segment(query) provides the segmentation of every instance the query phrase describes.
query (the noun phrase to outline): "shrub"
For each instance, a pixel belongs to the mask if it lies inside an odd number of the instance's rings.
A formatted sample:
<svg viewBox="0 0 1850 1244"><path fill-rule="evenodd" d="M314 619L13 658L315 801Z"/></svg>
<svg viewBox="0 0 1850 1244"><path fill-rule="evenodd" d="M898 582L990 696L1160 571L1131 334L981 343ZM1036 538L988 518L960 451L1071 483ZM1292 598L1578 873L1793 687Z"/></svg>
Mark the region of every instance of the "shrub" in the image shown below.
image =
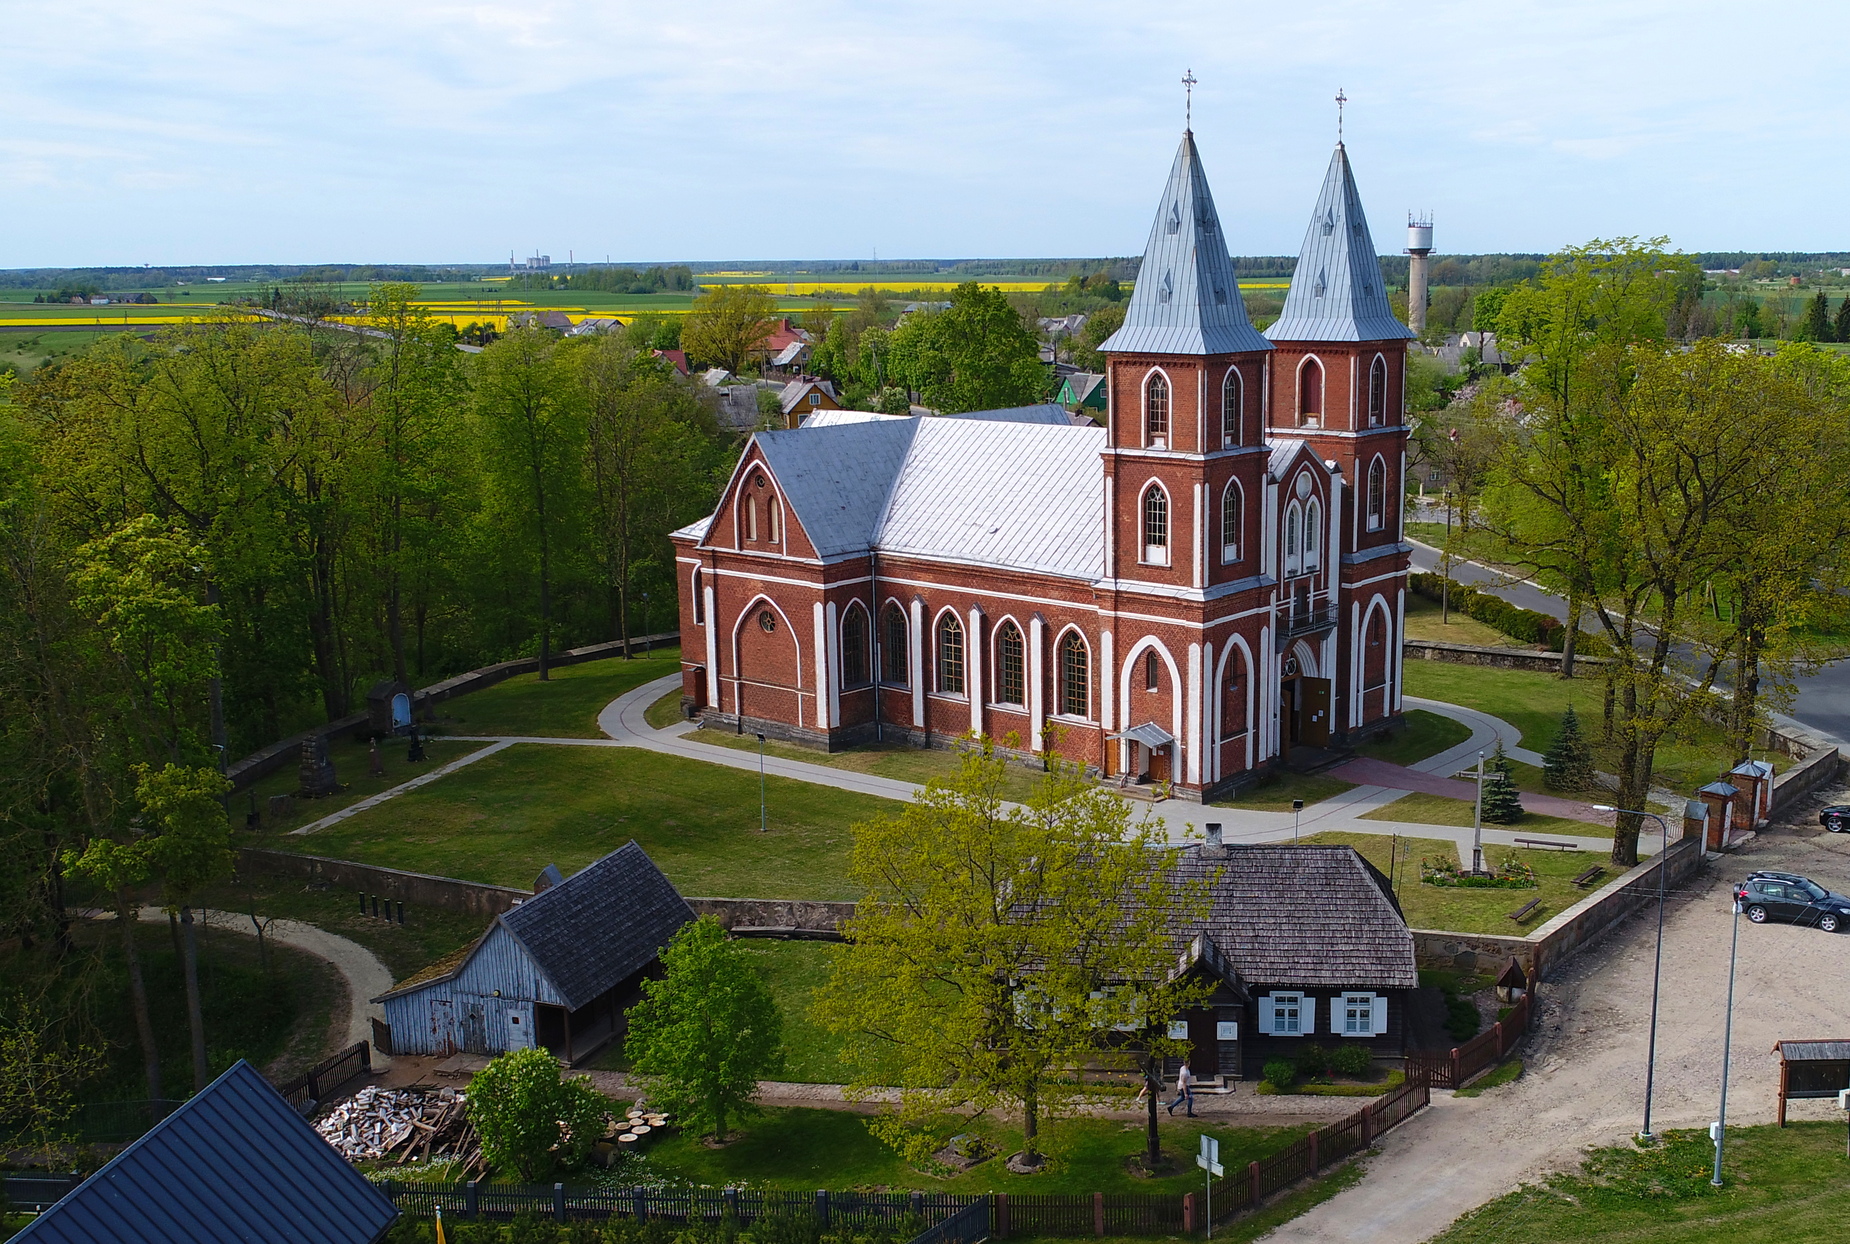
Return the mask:
<svg viewBox="0 0 1850 1244"><path fill-rule="evenodd" d="M485 1158L494 1166L517 1173L524 1182L536 1182L549 1177L557 1165L570 1168L581 1164L600 1134L609 1112L609 1101L583 1076L566 1080L551 1052L537 1048L501 1054L471 1079L466 1110L480 1137Z"/></svg>
<svg viewBox="0 0 1850 1244"><path fill-rule="evenodd" d="M1311 1043L1299 1050L1295 1056L1295 1065L1299 1076L1311 1078L1321 1077L1327 1075L1330 1063L1330 1053L1317 1043Z"/></svg>
<svg viewBox="0 0 1850 1244"><path fill-rule="evenodd" d="M1337 1073L1353 1077L1365 1075L1372 1066L1373 1058L1371 1051L1365 1046L1357 1043L1345 1043L1332 1052L1329 1057L1330 1067Z"/></svg>
<svg viewBox="0 0 1850 1244"><path fill-rule="evenodd" d="M1263 1079L1278 1088L1287 1088L1296 1080L1298 1072L1297 1064L1289 1059L1280 1058L1265 1062L1263 1069Z"/></svg>

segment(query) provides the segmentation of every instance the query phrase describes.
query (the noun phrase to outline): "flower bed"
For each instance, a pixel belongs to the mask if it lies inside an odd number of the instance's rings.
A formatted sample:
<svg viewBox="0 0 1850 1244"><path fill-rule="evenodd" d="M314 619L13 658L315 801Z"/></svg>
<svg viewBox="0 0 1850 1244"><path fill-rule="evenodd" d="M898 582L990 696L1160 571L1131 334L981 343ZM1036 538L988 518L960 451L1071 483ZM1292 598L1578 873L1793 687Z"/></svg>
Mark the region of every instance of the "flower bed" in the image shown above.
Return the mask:
<svg viewBox="0 0 1850 1244"><path fill-rule="evenodd" d="M1494 865L1490 875L1479 875L1466 872L1454 861L1445 858L1423 857L1420 864L1422 884L1475 888L1537 888L1539 883L1532 867L1512 854Z"/></svg>

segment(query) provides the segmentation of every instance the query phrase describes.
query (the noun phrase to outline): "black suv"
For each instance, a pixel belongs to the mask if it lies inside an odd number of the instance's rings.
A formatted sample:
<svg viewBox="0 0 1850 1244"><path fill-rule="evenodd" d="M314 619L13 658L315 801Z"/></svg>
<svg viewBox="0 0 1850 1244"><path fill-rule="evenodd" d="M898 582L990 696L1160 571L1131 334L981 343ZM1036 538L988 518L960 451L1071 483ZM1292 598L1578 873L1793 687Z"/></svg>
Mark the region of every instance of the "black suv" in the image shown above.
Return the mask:
<svg viewBox="0 0 1850 1244"><path fill-rule="evenodd" d="M1815 927L1831 933L1850 926L1850 898L1827 890L1808 879L1798 875L1771 871L1756 871L1735 888L1735 896L1751 922L1758 924L1774 919Z"/></svg>
<svg viewBox="0 0 1850 1244"><path fill-rule="evenodd" d="M1828 832L1850 832L1850 805L1836 805L1823 808L1819 815L1819 822Z"/></svg>

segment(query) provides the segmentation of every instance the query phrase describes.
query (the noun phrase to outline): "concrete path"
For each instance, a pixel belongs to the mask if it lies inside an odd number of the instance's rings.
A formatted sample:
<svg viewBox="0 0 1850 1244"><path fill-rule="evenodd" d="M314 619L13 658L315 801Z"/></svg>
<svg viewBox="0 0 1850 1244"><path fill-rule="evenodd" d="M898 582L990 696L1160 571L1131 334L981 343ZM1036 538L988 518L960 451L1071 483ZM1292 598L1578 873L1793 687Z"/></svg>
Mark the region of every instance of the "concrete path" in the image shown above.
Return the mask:
<svg viewBox="0 0 1850 1244"><path fill-rule="evenodd" d="M371 1040L370 1018L384 1019L383 1008L370 1000L392 988L393 977L382 962L370 950L356 942L307 923L286 919L276 919L265 922L265 938L312 955L331 963L343 978L348 996L348 1021L343 1045ZM201 913L208 927L255 937L256 929L248 915L208 909ZM163 907L145 906L138 911L141 921L166 924L169 916ZM374 1067L385 1066L385 1056L374 1053Z"/></svg>
<svg viewBox="0 0 1850 1244"><path fill-rule="evenodd" d="M421 787L474 762L511 746L513 740L485 740L489 745L392 788L359 801L341 810L291 831L291 835L304 835L326 828L399 795Z"/></svg>
<svg viewBox="0 0 1850 1244"><path fill-rule="evenodd" d="M1432 794L1467 801L1474 801L1476 797L1475 781L1433 775L1372 758L1358 757L1328 770L1329 776L1358 784ZM1614 814L1598 812L1589 804L1544 794L1521 792L1520 797L1524 810L1540 814L1610 826Z"/></svg>

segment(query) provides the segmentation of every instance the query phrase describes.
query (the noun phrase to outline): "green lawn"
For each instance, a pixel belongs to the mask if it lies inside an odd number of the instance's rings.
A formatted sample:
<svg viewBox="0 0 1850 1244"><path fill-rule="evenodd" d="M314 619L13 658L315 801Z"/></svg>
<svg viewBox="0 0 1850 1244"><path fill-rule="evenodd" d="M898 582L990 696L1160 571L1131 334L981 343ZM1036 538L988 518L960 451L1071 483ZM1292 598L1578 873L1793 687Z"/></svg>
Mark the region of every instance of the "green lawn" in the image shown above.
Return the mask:
<svg viewBox="0 0 1850 1244"><path fill-rule="evenodd" d="M682 690L677 687L668 691L645 709L644 715L646 723L655 729L659 730L678 723L684 719L681 707Z"/></svg>
<svg viewBox="0 0 1850 1244"><path fill-rule="evenodd" d="M1409 591L1405 599L1404 615L1405 637L1410 639L1488 647L1522 647L1519 643L1495 629L1468 616L1458 609L1444 610L1438 602L1430 601L1418 593Z"/></svg>
<svg viewBox="0 0 1850 1244"><path fill-rule="evenodd" d="M522 675L437 706L441 726L446 733L462 735L516 735L534 737L603 738L597 724L598 713L615 698L646 682L679 671L679 648L658 648L646 658L638 645L634 659L610 658L554 669L543 684L534 674Z"/></svg>
<svg viewBox="0 0 1850 1244"><path fill-rule="evenodd" d="M961 763L959 752L948 748L920 748L900 743L870 744L832 753L767 739L764 745L765 755L922 784L936 778L948 778L958 773ZM1011 762L1005 772L1004 797L1018 801L1029 798L1040 772L1038 764ZM758 754L759 744L754 734L735 734L722 729L700 729L687 736L692 741Z"/></svg>
<svg viewBox="0 0 1850 1244"><path fill-rule="evenodd" d="M759 779L755 773L632 749L523 743L309 836L262 835L260 845L523 888L550 861L569 874L635 838L683 893L708 896L855 898L846 870L851 823L898 809L891 801L772 776L767 783L770 833L760 836Z"/></svg>
<svg viewBox="0 0 1850 1244"><path fill-rule="evenodd" d="M809 1083L844 1083L850 1075L841 1060L842 1039L809 1017L813 992L827 981L835 959L843 948L837 943L748 939L737 943L760 968L779 1003L783 1021L786 1063L776 1079Z"/></svg>
<svg viewBox="0 0 1850 1244"><path fill-rule="evenodd" d="M1433 1244L1552 1244L1567 1240L1649 1240L1657 1244L1775 1244L1836 1238L1850 1210L1850 1158L1846 1158L1843 1124L1820 1122L1730 1129L1724 1156L1724 1186L1718 1190L1709 1184L1714 1151L1705 1131L1669 1132L1662 1147L1642 1151L1628 1145L1593 1151L1578 1170L1499 1197L1460 1219Z"/></svg>
<svg viewBox="0 0 1850 1244"><path fill-rule="evenodd" d="M851 1112L800 1108L771 1108L743 1128L743 1137L718 1150L706 1147L701 1141L676 1131L628 1162L618 1175L621 1180L754 1188L919 1190L964 1193L1003 1191L1014 1193L1071 1192L1184 1192L1198 1189L1202 1182L1190 1159L1204 1130L1221 1140L1221 1161L1231 1169L1272 1155L1308 1131L1308 1127L1253 1129L1205 1126L1201 1120L1163 1119L1164 1148L1184 1163L1176 1175L1152 1179L1136 1179L1125 1170L1125 1159L1142 1151L1142 1123L1094 1119L1057 1122L1042 1129L1059 1161L1052 1170L1031 1177L1008 1174L1000 1156L963 1173L941 1178L913 1169L871 1135L862 1116ZM942 1130L946 1138L954 1132L973 1131L986 1135L1004 1157L1020 1147L1020 1129L1014 1122L988 1119L947 1119Z"/></svg>
<svg viewBox="0 0 1850 1244"><path fill-rule="evenodd" d="M1488 712L1511 723L1522 732L1521 746L1544 754L1553 742L1562 715L1571 703L1594 746L1596 766L1610 773L1615 765L1610 747L1597 740L1602 728L1603 683L1587 677L1564 681L1544 672L1499 669L1426 661L1407 661L1404 666L1403 683L1405 694L1454 703ZM1687 794L1731 767L1720 729L1700 721L1689 726L1680 736L1667 739L1657 749L1654 783Z"/></svg>
<svg viewBox="0 0 1850 1244"><path fill-rule="evenodd" d="M1354 789L1356 784L1322 775L1307 775L1286 771L1281 771L1242 792L1238 796L1216 800L1210 806L1266 811L1290 812L1293 799L1303 799L1305 807Z"/></svg>
<svg viewBox="0 0 1850 1244"><path fill-rule="evenodd" d="M1420 860L1430 857L1458 860L1459 852L1452 840L1405 838L1328 831L1304 838L1307 844L1351 845L1377 868L1394 878L1397 897L1410 927L1522 936L1583 898L1616 875L1603 853L1524 849L1492 845L1485 847L1486 861L1493 864L1513 855L1533 867L1540 885L1533 889L1500 889L1433 886L1420 881ZM1594 864L1606 865L1608 872L1585 890L1574 887L1570 879ZM1537 897L1543 902L1518 925L1506 916ZM1393 858L1398 845L1398 865Z"/></svg>
<svg viewBox="0 0 1850 1244"><path fill-rule="evenodd" d="M1401 765L1409 765L1438 754L1469 740L1471 729L1462 723L1427 710L1411 709L1405 713L1407 728L1390 736L1389 741L1364 743L1355 749L1359 755Z"/></svg>
<svg viewBox="0 0 1850 1244"><path fill-rule="evenodd" d="M282 767L231 798L230 809L235 824L241 824L245 813L251 809L253 795L263 831L288 831L324 817L480 749L484 744L438 737L426 740L426 761L413 763L407 760L408 743L401 739L383 740L378 747L385 774L381 777L370 777L370 743L357 741L347 734L330 738L328 752L342 787L337 793L315 799L296 798L292 815L272 818L267 804L270 795L293 794L299 787L299 769L293 756Z"/></svg>
<svg viewBox="0 0 1850 1244"><path fill-rule="evenodd" d="M1470 828L1474 822L1475 802L1422 792L1410 792L1392 803L1374 811L1361 814L1358 819L1407 822ZM1540 837L1556 835L1591 836L1611 836L1605 827L1591 823L1527 812L1519 823L1489 826Z"/></svg>

